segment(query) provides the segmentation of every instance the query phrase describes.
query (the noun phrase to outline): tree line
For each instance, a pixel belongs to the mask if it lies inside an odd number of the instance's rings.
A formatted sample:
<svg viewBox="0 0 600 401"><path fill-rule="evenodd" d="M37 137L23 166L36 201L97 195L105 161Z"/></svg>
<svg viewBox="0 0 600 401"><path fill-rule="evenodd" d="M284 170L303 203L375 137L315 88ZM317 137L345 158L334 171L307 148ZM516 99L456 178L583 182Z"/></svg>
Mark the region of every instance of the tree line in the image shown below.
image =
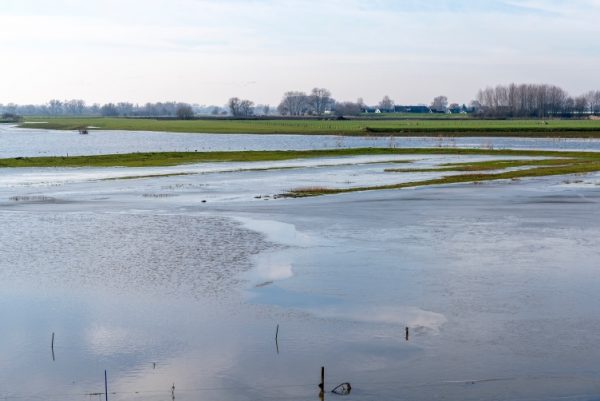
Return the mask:
<svg viewBox="0 0 600 401"><path fill-rule="evenodd" d="M10 116L29 115L54 116L156 117L163 117L183 119L192 119L199 115L230 116L237 118L246 118L254 116L268 116L274 114L291 117L310 116L357 116L365 113L470 113L484 117L497 118L513 118L581 117L591 114L600 115L600 91L590 91L583 95L574 97L558 86L543 84L512 84L480 89L469 107L455 103L449 103L447 96L436 96L429 105L405 106L398 105L387 95L375 106L367 106L361 97L355 101L337 101L327 88L313 88L310 92L298 91L285 91L275 111L268 105L257 105L251 100L231 97L225 106L201 106L178 102L159 102L140 105L126 102L86 105L85 101L78 99L60 101L54 98L44 105L34 105L0 104L0 113Z"/></svg>
<svg viewBox="0 0 600 401"><path fill-rule="evenodd" d="M48 103L41 105L19 105L12 103L5 105L0 104L0 112L19 115L62 116L105 116L109 117L113 116L150 117L166 117L189 118L193 117L194 113L192 106L186 103L176 102L164 102L148 103L141 105L126 102L86 105L85 100L75 99L62 101L57 99L52 99Z"/></svg>
<svg viewBox="0 0 600 401"><path fill-rule="evenodd" d="M564 117L581 116L591 114L600 114L600 91L590 91L583 95L575 97L570 96L566 91L556 85L538 84L512 84L506 85L500 85L479 90L476 99L472 104L478 115L493 117Z"/></svg>

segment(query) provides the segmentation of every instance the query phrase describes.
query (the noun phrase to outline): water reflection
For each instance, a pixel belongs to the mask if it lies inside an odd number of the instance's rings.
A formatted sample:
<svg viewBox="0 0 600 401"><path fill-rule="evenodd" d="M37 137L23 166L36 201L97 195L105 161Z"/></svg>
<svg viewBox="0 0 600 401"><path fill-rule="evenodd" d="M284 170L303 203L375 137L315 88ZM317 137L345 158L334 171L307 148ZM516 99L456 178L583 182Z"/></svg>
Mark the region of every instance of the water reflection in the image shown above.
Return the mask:
<svg viewBox="0 0 600 401"><path fill-rule="evenodd" d="M92 393L103 392L103 373L106 368L113 399L156 401L170 399L174 382L176 400L316 399L320 366L326 366L328 388L343 382L353 383L350 399L373 400L406 398L411 400L550 399L597 393L600 327L598 318L600 239L597 186L565 185L561 176L513 183L494 183L354 194L313 199L200 203L203 194L187 194L177 185L202 185L200 180L183 182L174 177L126 183L84 184L58 190L67 202L28 202L0 206L0 400L89 400ZM140 195L169 186L180 196L148 199ZM50 338L56 332L53 361ZM279 354L273 342L277 325Z"/></svg>
<svg viewBox="0 0 600 401"><path fill-rule="evenodd" d="M39 129L23 129L1 124L0 129L0 158L18 157L82 155L139 152L182 151L188 152L201 151L274 150L302 150L371 147L385 148L454 147L510 149L585 150L600 150L600 139L565 138L526 138L504 137L497 138L481 137L456 138L450 137L348 137L321 135L267 135L245 134L198 134L131 131L94 131L87 135L78 135L74 132Z"/></svg>

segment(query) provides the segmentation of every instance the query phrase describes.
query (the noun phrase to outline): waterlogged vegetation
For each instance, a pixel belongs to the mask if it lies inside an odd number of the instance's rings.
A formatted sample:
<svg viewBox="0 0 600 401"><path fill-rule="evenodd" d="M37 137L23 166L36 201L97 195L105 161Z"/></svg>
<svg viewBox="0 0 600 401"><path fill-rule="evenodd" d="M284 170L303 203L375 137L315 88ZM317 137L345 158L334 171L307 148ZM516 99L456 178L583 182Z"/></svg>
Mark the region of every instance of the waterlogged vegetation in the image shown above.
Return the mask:
<svg viewBox="0 0 600 401"><path fill-rule="evenodd" d="M55 118L29 117L19 126L27 128L42 128L61 130L76 130L84 128L110 130L153 131L199 133L295 134L326 134L339 135L408 136L412 135L435 136L441 135L454 136L497 136L568 137L600 137L600 120L502 120L456 119L445 118L414 120L407 119L397 120L384 120L376 118L366 119L332 120L285 119L273 120L264 119L248 120L214 119L192 120L164 120L133 118Z"/></svg>
<svg viewBox="0 0 600 401"><path fill-rule="evenodd" d="M237 151L215 152L171 152L139 153L78 156L22 157L0 159L0 167L151 167L170 166L195 163L214 162L246 162L277 161L308 158L371 155L385 155L419 153L423 154L430 153L428 149L419 149L412 152L406 149L364 148L362 149L342 149L299 151ZM456 149L456 153L461 151Z"/></svg>
<svg viewBox="0 0 600 401"><path fill-rule="evenodd" d="M23 157L0 159L0 167L156 167L208 162L244 162L277 161L310 158L380 155L492 155L572 158L586 160L600 160L600 153L592 152L569 152L526 150L460 149L462 148L351 148L344 149L309 150L293 151L234 151L212 152L168 152L138 153L78 156Z"/></svg>
<svg viewBox="0 0 600 401"><path fill-rule="evenodd" d="M466 174L455 174L438 178L387 185L353 187L345 188L309 187L295 188L282 195L290 197L303 197L363 191L398 189L413 187L459 183L477 183L485 181L529 178L556 175L581 174L600 171L600 155L592 155L584 153L573 155L569 158L563 158L539 160L517 160L513 161L499 160L480 162L446 164L439 168L421 169L387 169L386 172L450 172L454 173L461 172L471 172ZM532 167L515 170L497 172L506 168ZM490 170L498 171L491 173L482 173Z"/></svg>
<svg viewBox="0 0 600 401"><path fill-rule="evenodd" d="M387 173L447 172L452 174L425 180L418 180L393 184L339 188L332 188L317 186L293 188L282 195L290 197L300 197L373 190L398 189L411 187L444 184L487 181L494 180L586 173L600 171L600 152L570 152L546 151L442 148L393 149L363 148L299 151L246 151L224 152L187 152L141 153L64 157L43 157L0 159L0 167L113 167L117 166L134 167L167 166L179 165L188 163L217 162L253 162L276 161L310 158L360 156L375 155L456 155L518 156L526 159L514 160L494 160L444 164L437 167L421 169L417 168L390 168L383 170ZM253 170L252 163L240 171ZM135 175L127 178L146 178Z"/></svg>
<svg viewBox="0 0 600 401"><path fill-rule="evenodd" d="M529 166L561 166L574 163L574 159L566 158L554 158L553 159L517 160L498 160L463 163L448 163L444 164L440 167L417 169L404 168L404 169L399 168L385 169L384 172L412 173L417 172L462 172L481 171L498 170L510 168L517 168Z"/></svg>

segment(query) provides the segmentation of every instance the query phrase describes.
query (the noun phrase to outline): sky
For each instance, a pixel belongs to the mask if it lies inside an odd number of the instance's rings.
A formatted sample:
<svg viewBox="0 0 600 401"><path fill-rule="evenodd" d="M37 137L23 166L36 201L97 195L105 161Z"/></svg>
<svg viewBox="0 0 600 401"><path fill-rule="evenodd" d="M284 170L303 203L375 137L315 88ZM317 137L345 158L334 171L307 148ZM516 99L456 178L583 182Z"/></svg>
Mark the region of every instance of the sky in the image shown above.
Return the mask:
<svg viewBox="0 0 600 401"><path fill-rule="evenodd" d="M469 103L480 88L513 82L558 84L575 96L600 86L600 0L420 0L17 0L0 0L0 103L41 104L51 99L84 99L88 103L170 101L222 105L232 96L250 99L256 103L277 105L285 91L300 90L308 92L314 87L327 87L337 100L355 100L360 96L369 104L374 104L387 94L398 104L430 103L436 95L446 95L451 102Z"/></svg>

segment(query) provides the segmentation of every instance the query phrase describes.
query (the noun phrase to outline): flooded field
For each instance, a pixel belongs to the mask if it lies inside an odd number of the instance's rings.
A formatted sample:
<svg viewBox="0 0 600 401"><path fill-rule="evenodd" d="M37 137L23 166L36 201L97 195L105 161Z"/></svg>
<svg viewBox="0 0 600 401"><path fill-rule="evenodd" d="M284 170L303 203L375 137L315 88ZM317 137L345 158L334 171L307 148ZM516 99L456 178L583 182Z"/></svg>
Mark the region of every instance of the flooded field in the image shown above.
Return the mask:
<svg viewBox="0 0 600 401"><path fill-rule="evenodd" d="M600 321L596 306L600 301L600 173L362 193L299 199L273 198L283 190L306 185L341 186L392 182L432 176L439 173L383 173L388 166L436 166L443 163L490 159L483 156L404 155L317 159L254 164L228 163L155 168L2 169L0 177L0 400L103 400L105 369L108 376L109 400L131 400L318 400L319 367L326 366L326 389L347 381L353 386L349 400L598 400ZM13 157L21 145L0 149ZM139 133L177 137L182 134Z"/></svg>
<svg viewBox="0 0 600 401"><path fill-rule="evenodd" d="M187 152L204 151L283 150L302 150L373 147L382 148L395 147L399 148L444 147L514 149L576 150L600 151L600 139L554 138L472 137L401 137L360 137L321 135L202 134L127 131L110 131L92 130L89 135L80 135L75 131L60 131L41 129L25 129L0 123L0 158L18 157L84 155L140 152L183 151Z"/></svg>

